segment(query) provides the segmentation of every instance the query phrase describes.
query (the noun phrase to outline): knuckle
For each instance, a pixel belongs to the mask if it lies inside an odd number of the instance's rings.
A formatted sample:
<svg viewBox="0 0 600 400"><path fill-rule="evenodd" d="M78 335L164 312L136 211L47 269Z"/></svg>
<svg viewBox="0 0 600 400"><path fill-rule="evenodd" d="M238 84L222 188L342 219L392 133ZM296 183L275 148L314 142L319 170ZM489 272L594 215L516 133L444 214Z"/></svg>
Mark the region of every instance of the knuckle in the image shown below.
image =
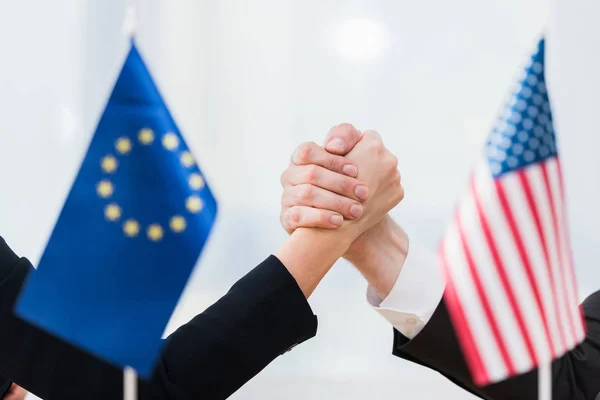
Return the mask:
<svg viewBox="0 0 600 400"><path fill-rule="evenodd" d="M295 156L294 161L299 165L310 163L312 153L316 144L313 142L305 142L298 146L295 152Z"/></svg>
<svg viewBox="0 0 600 400"><path fill-rule="evenodd" d="M397 172L398 164L398 158L392 155L389 159L387 163L388 172L390 173L394 173L394 175L396 170Z"/></svg>
<svg viewBox="0 0 600 400"><path fill-rule="evenodd" d="M290 207L287 212L287 219L289 224L295 229L298 225L300 220L300 216L299 209L296 207Z"/></svg>
<svg viewBox="0 0 600 400"><path fill-rule="evenodd" d="M333 210L343 214L348 215L349 214L350 204L342 197L336 196L336 197L333 203Z"/></svg>
<svg viewBox="0 0 600 400"><path fill-rule="evenodd" d="M282 187L286 186L286 185L288 181L288 169L285 169L280 176L280 183Z"/></svg>
<svg viewBox="0 0 600 400"><path fill-rule="evenodd" d="M330 213L326 211L322 210L319 210L318 215L318 219L320 226L322 226L327 227L330 220Z"/></svg>
<svg viewBox="0 0 600 400"><path fill-rule="evenodd" d="M294 187L288 187L283 190L281 197L281 204L282 210L285 208L290 206L294 204Z"/></svg>
<svg viewBox="0 0 600 400"><path fill-rule="evenodd" d="M311 199L313 194L313 188L311 185L307 184L303 184L296 186L296 199L301 202L305 202Z"/></svg>
<svg viewBox="0 0 600 400"><path fill-rule="evenodd" d="M345 178L343 178L339 180L338 185L340 193L353 195L353 186L354 186L350 180Z"/></svg>
<svg viewBox="0 0 600 400"><path fill-rule="evenodd" d="M343 158L336 156L332 155L328 155L326 161L326 168L332 171L333 171L337 172L342 170L343 165Z"/></svg>
<svg viewBox="0 0 600 400"><path fill-rule="evenodd" d="M399 185L398 196L398 201L402 201L404 198L405 193L404 189L402 185Z"/></svg>
<svg viewBox="0 0 600 400"><path fill-rule="evenodd" d="M380 140L374 137L370 137L368 141L368 149L372 154L376 155L380 155L384 150L383 142Z"/></svg>
<svg viewBox="0 0 600 400"><path fill-rule="evenodd" d="M281 226L286 230L290 229L289 228L289 225L288 221L286 217L286 213L285 211L281 211L280 213L280 217L279 218Z"/></svg>
<svg viewBox="0 0 600 400"><path fill-rule="evenodd" d="M293 217L292 219L293 213L292 208L290 208L281 212L280 217L280 222L283 227L286 231L290 232L296 229L297 226L294 222Z"/></svg>
<svg viewBox="0 0 600 400"><path fill-rule="evenodd" d="M305 183L313 184L317 184L319 175L319 170L318 166L314 165L310 165L305 167Z"/></svg>

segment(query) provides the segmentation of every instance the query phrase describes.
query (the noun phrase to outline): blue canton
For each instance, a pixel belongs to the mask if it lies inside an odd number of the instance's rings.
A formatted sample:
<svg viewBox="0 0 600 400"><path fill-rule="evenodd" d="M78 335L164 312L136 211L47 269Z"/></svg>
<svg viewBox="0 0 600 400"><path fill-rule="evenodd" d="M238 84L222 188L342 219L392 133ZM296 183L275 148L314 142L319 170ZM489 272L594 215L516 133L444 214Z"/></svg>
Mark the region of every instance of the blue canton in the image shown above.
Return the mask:
<svg viewBox="0 0 600 400"><path fill-rule="evenodd" d="M537 50L530 59L521 74L516 87L502 114L499 118L487 142L487 156L491 171L494 177L541 162L557 155L557 151L549 99L547 93L544 71L544 38L539 42Z"/></svg>

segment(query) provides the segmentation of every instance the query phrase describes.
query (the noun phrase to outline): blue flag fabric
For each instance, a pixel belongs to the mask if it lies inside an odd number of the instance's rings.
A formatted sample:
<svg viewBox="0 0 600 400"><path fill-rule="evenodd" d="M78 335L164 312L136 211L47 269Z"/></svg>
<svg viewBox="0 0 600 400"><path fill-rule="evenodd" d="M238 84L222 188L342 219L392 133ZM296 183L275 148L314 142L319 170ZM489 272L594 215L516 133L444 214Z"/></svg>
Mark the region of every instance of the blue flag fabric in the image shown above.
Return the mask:
<svg viewBox="0 0 600 400"><path fill-rule="evenodd" d="M130 50L73 185L36 271L27 280L15 312L26 320L118 366L132 366L143 378L150 375L161 351L162 334L208 237L217 213L217 204L133 42Z"/></svg>

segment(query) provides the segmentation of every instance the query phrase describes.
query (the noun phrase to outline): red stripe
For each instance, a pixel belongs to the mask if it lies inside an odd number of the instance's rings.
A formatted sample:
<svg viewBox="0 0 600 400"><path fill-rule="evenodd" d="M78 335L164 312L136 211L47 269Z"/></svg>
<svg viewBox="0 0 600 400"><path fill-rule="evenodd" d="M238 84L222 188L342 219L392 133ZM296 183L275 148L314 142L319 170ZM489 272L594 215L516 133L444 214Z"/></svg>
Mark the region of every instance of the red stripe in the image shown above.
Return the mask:
<svg viewBox="0 0 600 400"><path fill-rule="evenodd" d="M577 282L574 270L574 264L571 244L570 243L570 239L567 215L567 210L565 198L564 182L561 163L559 158L556 158L556 162L559 179L559 184L563 206L562 221L565 232L566 250L568 254L570 264L568 269L571 277L572 287L573 292L576 298L575 301L578 301L578 293ZM585 333L587 329L584 318L582 308L580 305L580 319L579 323Z"/></svg>
<svg viewBox="0 0 600 400"><path fill-rule="evenodd" d="M483 286L479 272L476 267L466 238L462 224L459 218L457 226L462 246L466 259L470 274L473 279L477 293L477 296L481 301L487 321L491 328L495 343L499 349L502 359L509 374L509 376L513 376L515 374L516 370L507 348L503 335L501 335L499 326L494 313L491 308L488 293Z"/></svg>
<svg viewBox="0 0 600 400"><path fill-rule="evenodd" d="M480 386L484 385L490 382L490 378L487 370L483 363L480 352L476 345L477 341L472 333L460 300L457 294L453 280L449 271L450 267L446 258L443 242L439 250L439 258L447 283L444 295L445 302L449 310L449 314L468 365L469 365L473 381Z"/></svg>
<svg viewBox="0 0 600 400"><path fill-rule="evenodd" d="M554 234L555 246L557 249L559 260L560 270L567 273L568 265L562 265L563 255L564 250L561 245L559 229L554 200L548 175L548 167L547 162L541 163L541 168L544 185L546 191L545 195L549 200ZM573 338L577 338L577 334L572 317L571 309L572 305L568 303L569 296L566 285L566 282L563 275L562 279L558 279L563 296L562 298L565 299L568 307L566 315L568 323L568 328L570 331ZM573 343L568 343L569 347ZM563 327L560 328L562 332Z"/></svg>
<svg viewBox="0 0 600 400"><path fill-rule="evenodd" d="M533 345L529 330L525 324L525 318L521 308L518 304L513 287L509 281L504 263L500 255L492 234L490 228L488 221L483 209L476 187L474 179L471 179L471 190L473 194L481 226L489 249L492 256L494 266L499 277L504 291L508 298L512 313L515 315L519 329L523 336L529 358L529 362L534 365L538 365L538 360Z"/></svg>
<svg viewBox="0 0 600 400"><path fill-rule="evenodd" d="M547 317L543 307L539 290L532 269L531 264L526 251L518 228L508 202L501 180L496 180L495 185L500 203L504 214L508 223L513 238L526 273L529 285L534 295L538 311L541 315L547 341L551 347L553 354L556 354L552 340L551 340Z"/></svg>
<svg viewBox="0 0 600 400"><path fill-rule="evenodd" d="M558 313L559 307L557 295L557 288L556 281L557 279L551 266L548 248L547 238L545 236L541 222L540 213L535 202L529 180L524 169L520 169L517 173L522 188L525 195L527 204L530 212L533 217L534 222L538 236L539 241L542 247L545 261L545 268L548 272L551 285L551 298L553 305L553 309ZM566 346L566 341L565 334L560 324L560 320L558 315L556 315L560 341L560 349L554 349L553 354L557 356L562 353Z"/></svg>

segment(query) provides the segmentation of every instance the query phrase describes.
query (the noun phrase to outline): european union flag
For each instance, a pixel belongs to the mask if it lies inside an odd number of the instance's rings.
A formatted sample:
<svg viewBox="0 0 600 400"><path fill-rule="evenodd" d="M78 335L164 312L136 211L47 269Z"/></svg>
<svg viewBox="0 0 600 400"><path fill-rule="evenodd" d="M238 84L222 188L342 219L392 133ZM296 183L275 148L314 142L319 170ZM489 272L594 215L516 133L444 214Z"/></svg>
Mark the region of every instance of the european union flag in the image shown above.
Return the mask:
<svg viewBox="0 0 600 400"><path fill-rule="evenodd" d="M131 366L143 377L149 376L160 353L163 332L206 241L216 216L217 204L133 42L132 46L104 111L86 155L39 264L39 269L29 277L15 311L23 318L68 341L119 366Z"/></svg>

